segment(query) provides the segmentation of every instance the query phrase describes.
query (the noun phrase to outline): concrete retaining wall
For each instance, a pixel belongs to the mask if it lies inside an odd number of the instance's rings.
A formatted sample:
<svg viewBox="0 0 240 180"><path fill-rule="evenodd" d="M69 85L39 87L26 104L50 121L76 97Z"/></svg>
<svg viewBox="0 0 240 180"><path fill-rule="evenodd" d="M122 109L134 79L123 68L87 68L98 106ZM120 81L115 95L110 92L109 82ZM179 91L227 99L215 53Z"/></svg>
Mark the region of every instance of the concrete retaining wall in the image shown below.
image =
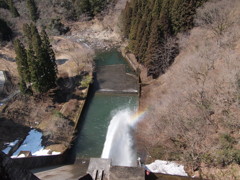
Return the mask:
<svg viewBox="0 0 240 180"><path fill-rule="evenodd" d="M27 169L32 169L45 167L49 166L62 165L70 163L68 158L71 151L72 150L66 149L62 154L58 155L41 156L37 156L20 158L16 158L12 159L13 161L17 163L23 167ZM79 120L85 105L85 101L84 103L78 110L74 119L75 125L75 131L77 131L78 123L79 125ZM86 92L86 96L88 96L89 87L88 87ZM72 140L73 143L74 139L74 137ZM71 144L70 142L69 144Z"/></svg>
<svg viewBox="0 0 240 180"><path fill-rule="evenodd" d="M67 163L67 151L62 154L58 155L42 156L27 157L21 158L13 158L12 160L16 163L27 169L33 169L38 168L45 167L49 166L62 165Z"/></svg>

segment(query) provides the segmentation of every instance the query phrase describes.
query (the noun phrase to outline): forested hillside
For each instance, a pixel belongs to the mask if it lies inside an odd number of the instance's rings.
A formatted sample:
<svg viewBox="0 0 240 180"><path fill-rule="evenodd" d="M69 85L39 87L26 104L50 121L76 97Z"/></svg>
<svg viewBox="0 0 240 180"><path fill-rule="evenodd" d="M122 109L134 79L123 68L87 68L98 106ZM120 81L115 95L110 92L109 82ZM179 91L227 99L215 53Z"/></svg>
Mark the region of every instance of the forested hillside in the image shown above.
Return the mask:
<svg viewBox="0 0 240 180"><path fill-rule="evenodd" d="M163 74L169 66L173 63L174 59L178 54L179 51L176 34L180 32L185 32L193 27L193 19L197 8L203 4L207 0L153 0L149 1L143 0L132 0L128 2L124 11L122 17L124 25L123 32L124 30L124 36L129 39L129 48L136 56L139 62L145 65L148 69L148 74L156 78L161 74Z"/></svg>
<svg viewBox="0 0 240 180"><path fill-rule="evenodd" d="M53 35L59 35L64 34L70 30L65 24L72 21L79 21L88 20L94 18L98 14L108 8L108 4L115 2L112 0L56 0L52 1L48 0L26 0L22 1L6 0L0 0L0 18L4 20L16 35L21 34L22 24L26 23L35 22L38 26L45 27L47 31ZM1 29L0 28L1 34L6 32Z"/></svg>
<svg viewBox="0 0 240 180"><path fill-rule="evenodd" d="M7 81L4 85L4 93L1 92L0 107L0 133L2 137L0 141L0 149L6 148L6 142L11 142L17 139L24 139L31 127L43 132L43 143L46 148L57 151L62 152L69 148L75 132L75 126L78 121L78 117L86 98L87 88L92 79L94 49L80 42L84 37L74 37L76 31L83 34L87 31L88 36L90 36L87 30L94 23L91 21L101 19L105 13L109 11L109 6L115 3L111 0L24 0L0 0L0 70L6 72ZM82 31L78 28L83 26L88 27Z"/></svg>
<svg viewBox="0 0 240 180"><path fill-rule="evenodd" d="M180 26L176 26L171 23L170 34L176 34L179 52L170 68L165 73L155 80L148 82L143 82L141 104L141 109L147 109L148 113L145 118L139 125L137 133L139 146L147 153L147 160L158 159L173 160L180 161L186 164L192 174L200 175L205 178L218 180L233 179L240 179L239 169L240 159L239 133L240 127L239 119L240 115L239 100L239 96L240 42L240 24L239 20L240 4L238 0L215 0L204 3L201 7L196 9L196 16L192 17L191 23L179 23L188 25L181 28L175 28ZM130 36L130 49L134 50L139 59L138 50L139 46L134 46L137 41ZM193 29L185 33L175 33L187 30L193 26ZM162 57L161 51L157 51L155 55ZM148 53L143 60L149 61ZM148 48L151 43L151 36L148 42ZM169 41L169 36L167 36L165 41ZM144 34L140 33L142 35L140 39L144 38ZM161 48L161 44L154 48ZM133 4L130 4L133 10Z"/></svg>
<svg viewBox="0 0 240 180"><path fill-rule="evenodd" d="M147 163L156 159L175 161L184 164L188 173L208 179L223 180L240 179L240 120L240 4L240 0L21 0L0 0L0 46L1 70L8 71L11 76L15 78L14 83L20 85L19 89L23 91L11 100L0 114L0 118L6 122L10 119L17 124L21 124L27 127L39 128L43 131L47 146L55 145L61 151L69 147L74 131L73 120L77 111L84 103L86 97L84 88L91 82L93 67L93 48L99 48L106 49L115 45L127 44L126 51L136 56L139 73L142 78L141 86L140 111L146 112L144 118L139 124L136 130L136 139L139 155ZM4 145L4 138L9 138L9 134L14 134L14 138L7 141L12 142L19 134L19 129L8 123L6 127L0 126L4 137L0 142L0 148ZM121 22L117 23L118 15L122 11ZM110 8L115 2L119 2L118 6ZM118 33L121 26L123 38ZM27 131L22 128L23 136Z"/></svg>

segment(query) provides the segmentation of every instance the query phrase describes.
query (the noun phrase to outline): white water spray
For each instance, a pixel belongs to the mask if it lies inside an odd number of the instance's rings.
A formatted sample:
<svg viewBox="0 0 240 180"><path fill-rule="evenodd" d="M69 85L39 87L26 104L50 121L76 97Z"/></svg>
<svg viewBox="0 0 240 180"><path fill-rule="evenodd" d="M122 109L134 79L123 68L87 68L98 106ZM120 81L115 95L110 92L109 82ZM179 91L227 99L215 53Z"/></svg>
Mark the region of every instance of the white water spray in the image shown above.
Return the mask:
<svg viewBox="0 0 240 180"><path fill-rule="evenodd" d="M108 158L112 159L112 163L113 165L124 166L136 166L137 164L137 155L134 147L133 130L137 123L140 121L141 117L140 115L138 116L132 111L129 109L125 109L117 112L113 117L108 128L106 139L104 145L104 147L101 158Z"/></svg>

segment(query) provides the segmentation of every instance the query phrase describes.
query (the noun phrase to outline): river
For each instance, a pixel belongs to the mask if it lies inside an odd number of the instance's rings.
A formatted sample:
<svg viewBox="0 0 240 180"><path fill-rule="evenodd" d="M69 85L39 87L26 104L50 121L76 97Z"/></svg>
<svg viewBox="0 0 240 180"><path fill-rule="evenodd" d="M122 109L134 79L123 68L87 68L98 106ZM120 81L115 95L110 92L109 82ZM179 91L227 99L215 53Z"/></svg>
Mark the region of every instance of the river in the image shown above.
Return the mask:
<svg viewBox="0 0 240 180"><path fill-rule="evenodd" d="M138 82L137 78L127 75L129 73L134 74L128 64L117 50L111 50L104 52L99 52L95 59L96 67L96 71L93 85L91 86L88 98L82 115L79 121L78 131L78 135L73 147L72 151L72 155L77 159L93 157L101 157L103 150L108 128L111 120L114 118L117 113L127 109L130 113L137 109L138 101ZM111 146L110 144L105 146Z"/></svg>

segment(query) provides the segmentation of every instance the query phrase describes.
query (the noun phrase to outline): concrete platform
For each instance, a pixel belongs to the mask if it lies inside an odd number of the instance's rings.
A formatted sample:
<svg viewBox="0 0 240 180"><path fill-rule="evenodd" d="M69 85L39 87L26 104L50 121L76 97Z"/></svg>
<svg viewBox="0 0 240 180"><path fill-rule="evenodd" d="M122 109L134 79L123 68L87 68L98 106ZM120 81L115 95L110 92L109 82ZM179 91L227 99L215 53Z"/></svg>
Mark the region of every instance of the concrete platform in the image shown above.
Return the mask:
<svg viewBox="0 0 240 180"><path fill-rule="evenodd" d="M89 160L79 160L72 165L68 165L56 167L50 167L36 170L32 171L39 179L48 180L105 180L201 180L196 178L177 176L162 174L156 174L150 173L150 175L145 176L145 169L141 167L129 167L115 166L111 166L111 160L107 159L96 158L92 158Z"/></svg>
<svg viewBox="0 0 240 180"><path fill-rule="evenodd" d="M89 166L87 172L87 174L91 175L92 179L95 180L109 180L110 169L111 165L111 160L109 159L93 158L91 158L90 161Z"/></svg>
<svg viewBox="0 0 240 180"><path fill-rule="evenodd" d="M110 180L145 180L145 170L143 168L137 167L127 167L113 166L115 167L111 167L110 172Z"/></svg>
<svg viewBox="0 0 240 180"><path fill-rule="evenodd" d="M84 160L79 160L72 165L68 165L56 167L49 167L41 169L36 169L32 171L36 177L37 176L39 179L48 180L77 180L81 177L85 176L88 168L89 162L89 160L88 160L82 159Z"/></svg>

